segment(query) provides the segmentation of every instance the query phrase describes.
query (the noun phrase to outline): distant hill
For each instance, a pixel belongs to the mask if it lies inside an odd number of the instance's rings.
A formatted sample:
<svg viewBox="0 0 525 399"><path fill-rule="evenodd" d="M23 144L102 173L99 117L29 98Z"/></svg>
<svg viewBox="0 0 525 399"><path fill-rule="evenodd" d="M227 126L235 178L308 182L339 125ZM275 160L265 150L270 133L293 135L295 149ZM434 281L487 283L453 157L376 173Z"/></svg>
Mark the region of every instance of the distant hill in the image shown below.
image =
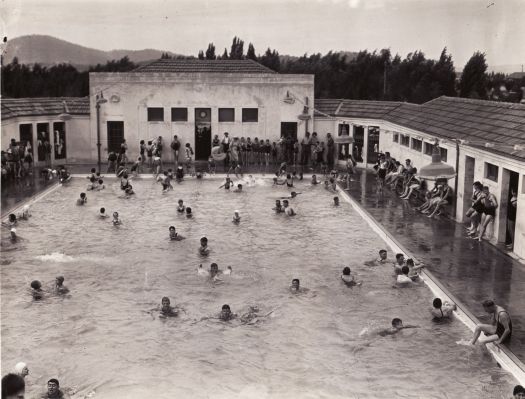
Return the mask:
<svg viewBox="0 0 525 399"><path fill-rule="evenodd" d="M19 63L24 64L32 64L37 63L46 66L62 63L68 63L73 65L80 70L84 70L91 66L98 64L105 64L107 61L120 59L126 56L134 63L141 63L160 58L162 53L166 52L174 57L178 55L171 52L153 49L135 50L121 50L103 51L82 46L50 36L44 35L31 35L14 38L8 41L4 57L4 64L10 63L14 57L18 58Z"/></svg>

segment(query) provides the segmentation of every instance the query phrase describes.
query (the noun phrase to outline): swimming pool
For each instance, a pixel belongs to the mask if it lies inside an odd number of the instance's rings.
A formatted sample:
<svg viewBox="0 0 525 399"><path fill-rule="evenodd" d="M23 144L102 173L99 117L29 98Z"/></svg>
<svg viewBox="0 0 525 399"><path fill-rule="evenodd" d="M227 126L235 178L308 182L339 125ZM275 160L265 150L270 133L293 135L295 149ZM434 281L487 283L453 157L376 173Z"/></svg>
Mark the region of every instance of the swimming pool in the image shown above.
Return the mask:
<svg viewBox="0 0 525 399"><path fill-rule="evenodd" d="M135 198L122 200L118 182L109 178L107 190L88 194L88 205L79 208L74 201L85 188L86 179L74 179L68 186L57 189L32 206L33 218L18 227L18 234L25 240L2 248L2 364L5 370L22 360L29 364L31 373L27 380L30 389L41 390L48 378L58 377L62 386L75 388L79 398L90 392L101 398L190 398L480 398L507 397L513 383L512 377L497 367L487 351L455 345L456 341L472 335L460 321L436 325L430 319L428 310L433 296L425 286L395 290L390 266L366 267L363 262L374 258L384 244L349 205L343 202L339 208L332 207L332 194L305 181L294 189L302 194L292 201L299 215L292 219L271 210L277 197L288 195L290 190L263 180L239 194L217 189L221 181L186 181L165 195L152 179L134 181ZM225 302L236 312L244 313L249 305L259 305L262 314L275 310L267 319L253 326L213 321L194 322L202 317L217 314ZM51 297L41 302L31 302L27 289L32 279L51 283L57 275L63 275L72 295L66 298ZM384 338L360 334L364 328L387 327L394 316L421 327ZM145 312L159 304L164 295L186 310L179 318L161 320ZM201 262L207 267L216 261L222 270L231 264L234 274L215 285L195 272ZM349 266L364 282L362 287L348 288L338 279L343 266ZM99 207L119 212L124 224L118 227L97 217ZM189 220L175 212L179 197L193 208L194 218ZM199 237L207 235L212 252L206 259L198 255ZM301 295L291 295L288 288L294 276L310 291ZM176 242L167 241L169 225L174 225L187 240ZM238 226L230 222L236 208L243 218Z"/></svg>

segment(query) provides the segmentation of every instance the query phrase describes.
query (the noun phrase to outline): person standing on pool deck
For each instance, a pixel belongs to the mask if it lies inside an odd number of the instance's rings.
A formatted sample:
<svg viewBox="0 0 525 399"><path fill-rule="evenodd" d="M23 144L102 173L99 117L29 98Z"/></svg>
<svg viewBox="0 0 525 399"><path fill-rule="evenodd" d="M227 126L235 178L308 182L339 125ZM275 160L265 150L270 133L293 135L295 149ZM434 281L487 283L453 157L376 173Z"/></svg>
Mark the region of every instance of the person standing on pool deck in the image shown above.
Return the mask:
<svg viewBox="0 0 525 399"><path fill-rule="evenodd" d="M498 344L505 344L510 341L512 333L512 322L509 313L503 308L495 304L494 301L489 299L482 302L484 310L488 313L493 315L492 324L481 324L476 326L473 337L469 344L474 345L483 331L488 337L482 342L485 343L494 342Z"/></svg>
<svg viewBox="0 0 525 399"><path fill-rule="evenodd" d="M473 239L477 239L481 242L484 234L489 224L494 223L495 216L498 203L496 198L494 194L490 193L488 186L484 186L482 195L483 213L484 214L482 220L481 225L479 228L479 235Z"/></svg>

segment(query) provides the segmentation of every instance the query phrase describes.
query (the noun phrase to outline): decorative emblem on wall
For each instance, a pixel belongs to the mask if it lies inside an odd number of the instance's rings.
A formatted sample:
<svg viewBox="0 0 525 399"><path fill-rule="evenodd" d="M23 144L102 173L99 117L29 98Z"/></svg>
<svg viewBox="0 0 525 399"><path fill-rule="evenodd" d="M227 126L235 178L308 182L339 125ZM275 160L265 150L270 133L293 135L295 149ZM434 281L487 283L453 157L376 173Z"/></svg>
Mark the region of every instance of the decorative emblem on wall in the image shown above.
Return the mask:
<svg viewBox="0 0 525 399"><path fill-rule="evenodd" d="M200 117L203 118L205 118L207 115L206 111L201 111L200 113Z"/></svg>
<svg viewBox="0 0 525 399"><path fill-rule="evenodd" d="M120 101L120 97L117 95L113 95L110 97L110 101L113 103L118 103Z"/></svg>

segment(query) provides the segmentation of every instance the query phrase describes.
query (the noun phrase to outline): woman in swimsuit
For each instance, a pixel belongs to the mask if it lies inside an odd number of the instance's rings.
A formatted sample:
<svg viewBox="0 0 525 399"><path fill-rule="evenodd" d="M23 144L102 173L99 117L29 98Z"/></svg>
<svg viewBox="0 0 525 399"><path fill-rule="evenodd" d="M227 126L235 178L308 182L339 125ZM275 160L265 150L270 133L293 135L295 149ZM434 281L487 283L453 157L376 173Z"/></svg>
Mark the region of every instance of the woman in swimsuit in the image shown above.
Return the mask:
<svg viewBox="0 0 525 399"><path fill-rule="evenodd" d="M489 192L489 188L487 186L483 186L483 192L482 207L482 211L484 215L480 228L479 235L473 238L482 241L483 236L489 224L494 221L495 217L496 210L498 206L497 198L493 194Z"/></svg>
<svg viewBox="0 0 525 399"><path fill-rule="evenodd" d="M474 345L483 331L487 337L483 342L484 343L494 342L497 344L507 344L511 338L512 332L512 322L509 313L503 308L495 304L493 300L485 300L483 303L483 307L486 312L493 315L492 324L481 324L476 326L473 337L470 343Z"/></svg>

